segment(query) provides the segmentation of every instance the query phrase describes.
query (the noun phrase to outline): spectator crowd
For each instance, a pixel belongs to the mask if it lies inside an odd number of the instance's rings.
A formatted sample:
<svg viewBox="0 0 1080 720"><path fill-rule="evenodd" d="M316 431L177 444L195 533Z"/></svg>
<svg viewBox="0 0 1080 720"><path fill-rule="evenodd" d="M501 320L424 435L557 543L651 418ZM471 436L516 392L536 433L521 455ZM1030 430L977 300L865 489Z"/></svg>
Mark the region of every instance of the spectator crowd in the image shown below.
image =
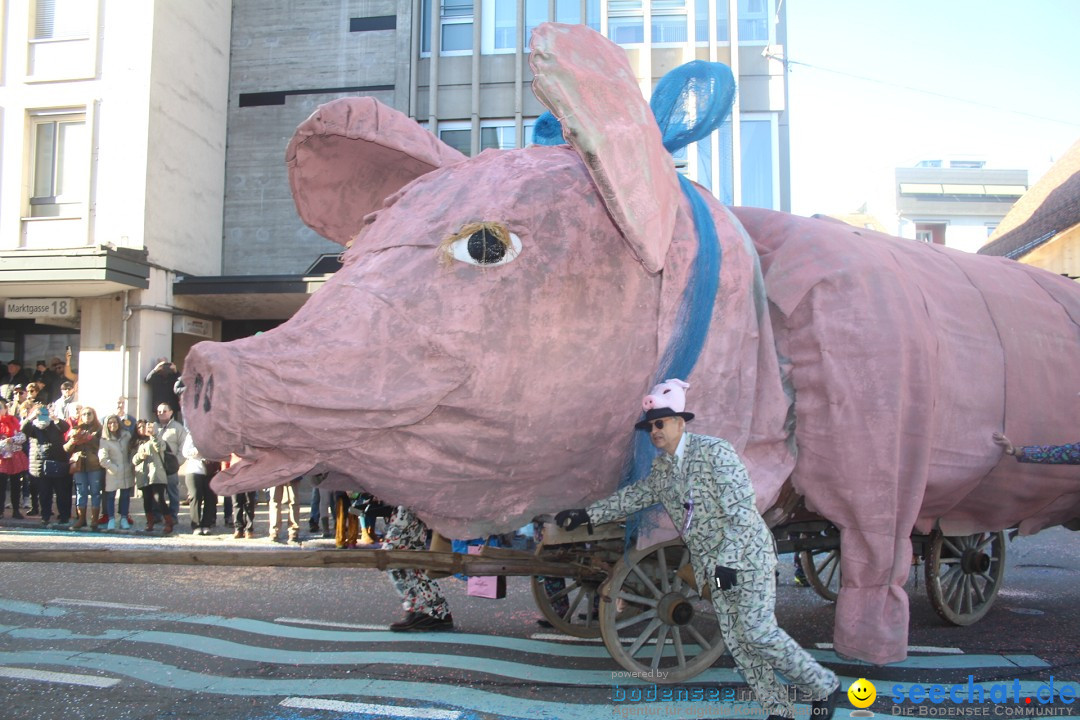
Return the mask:
<svg viewBox="0 0 1080 720"><path fill-rule="evenodd" d="M182 505L193 535L213 535L221 509L223 523L238 538L256 538L255 509L260 493L249 492L219 498L209 483L219 470L241 460L235 456L222 464L202 457L181 419L177 368L166 358L160 358L144 379L153 398L154 418L137 419L127 412L124 397L107 413L78 401L78 375L70 369L70 354L66 362L59 358L38 362L32 372L15 359L0 367L0 516L55 529L173 534L179 531ZM334 539L339 549L376 544L375 519L390 514L370 497L318 489L323 476L313 476L308 523L312 535ZM302 477L266 491L269 507L268 537L275 542L300 543L299 500L297 493ZM141 508L133 508L133 500L141 499Z"/></svg>

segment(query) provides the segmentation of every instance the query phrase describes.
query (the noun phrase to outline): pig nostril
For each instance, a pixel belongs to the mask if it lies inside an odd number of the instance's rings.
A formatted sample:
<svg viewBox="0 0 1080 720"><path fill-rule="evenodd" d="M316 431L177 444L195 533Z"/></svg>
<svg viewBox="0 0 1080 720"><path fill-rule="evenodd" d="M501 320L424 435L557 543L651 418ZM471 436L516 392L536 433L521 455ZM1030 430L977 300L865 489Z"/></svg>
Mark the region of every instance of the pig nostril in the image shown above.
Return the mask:
<svg viewBox="0 0 1080 720"><path fill-rule="evenodd" d="M193 389L193 407L197 408L200 401L200 397L202 392L204 381L202 374L197 372L195 379Z"/></svg>
<svg viewBox="0 0 1080 720"><path fill-rule="evenodd" d="M203 406L203 410L208 413L211 409L211 401L214 385L213 375L210 375L206 382Z"/></svg>

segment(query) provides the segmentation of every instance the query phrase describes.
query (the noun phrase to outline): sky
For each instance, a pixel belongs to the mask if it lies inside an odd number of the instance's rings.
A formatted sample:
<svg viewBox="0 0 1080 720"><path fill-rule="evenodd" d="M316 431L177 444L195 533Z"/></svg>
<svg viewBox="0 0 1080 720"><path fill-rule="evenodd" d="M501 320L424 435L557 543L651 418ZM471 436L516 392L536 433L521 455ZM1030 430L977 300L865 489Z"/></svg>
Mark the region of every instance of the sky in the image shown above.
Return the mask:
<svg viewBox="0 0 1080 720"><path fill-rule="evenodd" d="M895 233L894 168L913 166L918 160L955 156L987 160L987 167L1028 169L1031 186L1080 136L1080 0L783 0L787 12L793 213L801 215L854 212L864 204Z"/></svg>

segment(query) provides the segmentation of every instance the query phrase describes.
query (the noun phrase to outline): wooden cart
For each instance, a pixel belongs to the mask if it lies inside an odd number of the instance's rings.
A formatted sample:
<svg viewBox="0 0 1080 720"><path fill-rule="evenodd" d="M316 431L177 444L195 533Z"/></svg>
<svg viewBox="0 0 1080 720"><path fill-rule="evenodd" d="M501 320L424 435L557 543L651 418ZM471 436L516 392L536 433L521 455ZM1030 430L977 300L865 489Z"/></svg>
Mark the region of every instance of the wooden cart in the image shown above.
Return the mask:
<svg viewBox="0 0 1080 720"><path fill-rule="evenodd" d="M912 534L913 564L922 563L927 592L933 608L942 619L954 625L970 625L983 617L994 603L1004 579L1006 549L1004 531L978 533L960 536L946 536L936 530L928 535ZM822 597L830 601L837 599L842 580L840 561L839 530L828 521L816 520L783 526L778 530L797 537L778 539L778 550L796 553L810 586Z"/></svg>

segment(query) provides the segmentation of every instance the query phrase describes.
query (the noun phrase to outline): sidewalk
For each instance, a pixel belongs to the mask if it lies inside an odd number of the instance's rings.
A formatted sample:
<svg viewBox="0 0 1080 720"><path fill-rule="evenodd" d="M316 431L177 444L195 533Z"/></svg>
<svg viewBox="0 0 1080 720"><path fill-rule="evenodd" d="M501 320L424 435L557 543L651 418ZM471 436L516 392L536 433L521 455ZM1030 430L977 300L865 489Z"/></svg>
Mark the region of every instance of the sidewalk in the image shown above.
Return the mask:
<svg viewBox="0 0 1080 720"><path fill-rule="evenodd" d="M23 520L12 519L10 507L4 510L4 517L0 519L0 542L10 549L13 545L40 548L56 545L85 544L96 547L139 548L192 546L210 549L280 549L295 548L307 550L320 549L337 550L334 537L323 538L320 530L314 533L309 531L311 485L305 479L297 489L299 532L300 543L274 542L269 539L269 508L266 491L259 491L254 523L255 537L251 539L234 539L233 534L232 518L224 519L222 498L218 499L217 523L208 536L194 535L191 528L187 505L181 503L176 526L171 534L163 536L160 522L150 534L145 531L145 518L140 497L132 498L130 514L135 523L132 529L107 531L103 523L96 533L88 530L51 529L43 526L39 517L27 518L22 508ZM278 536L287 538L287 528L284 523ZM377 545L359 546L354 551L381 547ZM54 508L53 522L57 521Z"/></svg>

